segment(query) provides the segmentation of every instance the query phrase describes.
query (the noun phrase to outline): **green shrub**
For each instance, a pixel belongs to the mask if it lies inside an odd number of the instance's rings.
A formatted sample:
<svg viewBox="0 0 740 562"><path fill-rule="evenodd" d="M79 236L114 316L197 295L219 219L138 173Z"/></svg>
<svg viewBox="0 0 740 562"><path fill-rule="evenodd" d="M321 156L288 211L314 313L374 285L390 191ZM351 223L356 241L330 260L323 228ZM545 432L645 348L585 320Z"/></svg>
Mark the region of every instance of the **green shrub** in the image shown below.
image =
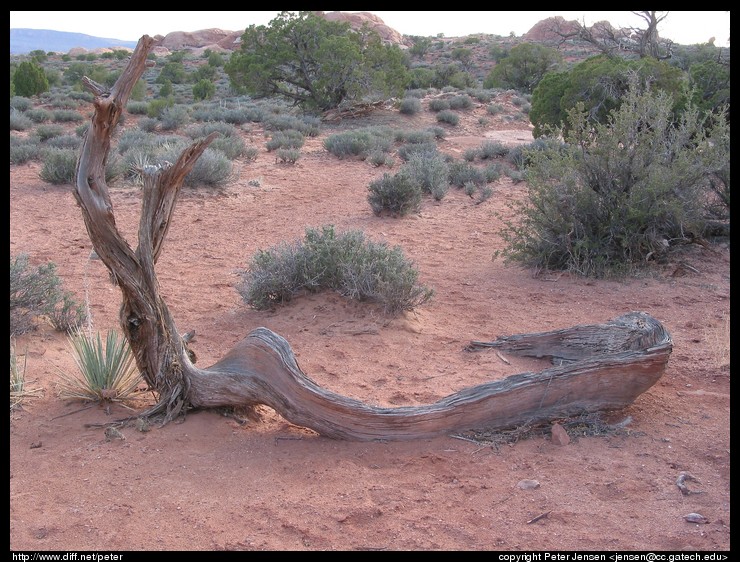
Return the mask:
<svg viewBox="0 0 740 562"><path fill-rule="evenodd" d="M11 108L21 112L26 112L33 107L33 102L30 98L23 96L16 95L10 98L10 106Z"/></svg>
<svg viewBox="0 0 740 562"><path fill-rule="evenodd" d="M210 80L206 78L202 78L193 86L192 90L193 98L196 100L200 100L211 99L215 95L216 91L216 87L214 83Z"/></svg>
<svg viewBox="0 0 740 562"><path fill-rule="evenodd" d="M438 112L450 109L450 104L448 100L443 98L434 98L429 101L428 106L429 110L434 112Z"/></svg>
<svg viewBox="0 0 740 562"><path fill-rule="evenodd" d="M60 123L79 122L85 119L78 111L72 110L56 110L52 112L54 122Z"/></svg>
<svg viewBox="0 0 740 562"><path fill-rule="evenodd" d="M437 115L437 121L441 123L446 123L454 126L459 123L459 115L453 111L449 110L442 110Z"/></svg>
<svg viewBox="0 0 740 562"><path fill-rule="evenodd" d="M161 128L165 131L170 131L178 129L186 124L189 120L189 115L187 107L183 105L176 105L164 108L158 118L161 122Z"/></svg>
<svg viewBox="0 0 740 562"><path fill-rule="evenodd" d="M555 144L543 150L529 151L526 175L529 197L515 206L517 225L507 221L505 257L539 269L564 270L595 277L627 273L646 266L650 260L665 257L677 244L703 236L707 223L705 203L713 170L729 168L729 126L724 115L711 119L689 106L678 123L673 120L673 99L664 93L644 92L633 81L618 110L612 111L606 124L588 121L587 112L570 111L566 147Z"/></svg>
<svg viewBox="0 0 740 562"><path fill-rule="evenodd" d="M479 152L481 160L493 159L503 157L509 153L510 149L509 147L498 141L485 141L481 146Z"/></svg>
<svg viewBox="0 0 740 562"><path fill-rule="evenodd" d="M269 152L280 148L285 149L299 149L305 144L305 137L299 130L288 130L278 131L274 133L270 140L266 143L266 147Z"/></svg>
<svg viewBox="0 0 740 562"><path fill-rule="evenodd" d="M131 399L136 392L141 379L136 367L128 341L113 330L109 331L104 346L99 331L94 335L84 333L81 329L68 336L74 359L82 378L64 373L60 373L59 397L63 399L90 402L125 402Z"/></svg>
<svg viewBox="0 0 740 562"><path fill-rule="evenodd" d="M159 120L154 118L145 117L141 117L138 122L138 126L142 131L150 133L156 131L160 124Z"/></svg>
<svg viewBox="0 0 740 562"><path fill-rule="evenodd" d="M449 166L449 180L452 185L462 188L466 183L471 182L476 185L482 185L486 183L485 176L481 170L468 162L454 161Z"/></svg>
<svg viewBox="0 0 740 562"><path fill-rule="evenodd" d="M24 113L14 108L10 108L10 130L21 131L27 130L33 126L34 122Z"/></svg>
<svg viewBox="0 0 740 562"><path fill-rule="evenodd" d="M394 134L392 129L383 127L369 127L367 128L339 133L330 135L324 139L323 144L324 148L332 154L340 158L351 156L358 156L365 160L371 152L379 150L383 152L388 152L392 146Z"/></svg>
<svg viewBox="0 0 740 562"><path fill-rule="evenodd" d="M221 151L230 160L234 160L245 154L247 149L244 140L239 136L235 136L231 137L220 137L213 140L209 146L209 148Z"/></svg>
<svg viewBox="0 0 740 562"><path fill-rule="evenodd" d="M39 125L35 131L35 135L43 142L55 137L60 136L64 134L65 130L62 126L58 125Z"/></svg>
<svg viewBox="0 0 740 562"><path fill-rule="evenodd" d="M435 200L441 200L446 194L449 188L449 167L443 156L437 153L427 152L420 152L411 155L409 159L404 165L402 169L406 171L413 182L418 184L424 192L432 194Z"/></svg>
<svg viewBox="0 0 740 562"><path fill-rule="evenodd" d="M27 254L20 254L15 257L10 256L10 334L14 335L26 333L34 328L34 320L40 317L50 320L56 329L65 331L84 322L86 317L83 307L75 303L71 295L63 289L62 282L57 273L56 263L50 262L32 268ZM55 323L55 319L61 320Z"/></svg>
<svg viewBox="0 0 740 562"><path fill-rule="evenodd" d="M489 115L496 115L503 112L505 108L502 104L494 103L493 103L486 106L486 110Z"/></svg>
<svg viewBox="0 0 740 562"><path fill-rule="evenodd" d="M33 122L38 124L43 123L50 121L53 117L52 112L46 110L41 108L33 108L35 109L30 109L25 112L25 115L30 118Z"/></svg>
<svg viewBox="0 0 740 562"><path fill-rule="evenodd" d="M42 67L37 62L33 61L24 61L19 64L12 76L12 82L14 87L14 91L17 96L30 97L41 94L49 90L49 83Z"/></svg>
<svg viewBox="0 0 740 562"><path fill-rule="evenodd" d="M66 134L50 138L46 143L48 147L78 149L82 143L81 138L75 135Z"/></svg>
<svg viewBox="0 0 740 562"><path fill-rule="evenodd" d="M455 96L449 99L449 109L456 110L466 109L470 109L473 104L471 99L466 93L461 95Z"/></svg>
<svg viewBox="0 0 740 562"><path fill-rule="evenodd" d="M398 156L404 161L408 161L412 155L422 153L438 154L438 150L436 142L432 140L422 143L412 143L414 142L407 143L399 147L397 151Z"/></svg>
<svg viewBox="0 0 740 562"><path fill-rule="evenodd" d="M404 216L412 212L418 212L421 206L422 192L420 184L413 179L408 172L404 170L394 175L385 173L381 178L370 183L369 188L368 201L375 215L380 215L385 212L393 216Z"/></svg>
<svg viewBox="0 0 740 562"><path fill-rule="evenodd" d="M336 234L333 226L325 226L320 229L307 228L304 240L281 244L271 249L258 251L252 258L248 268L241 272L241 281L236 288L245 303L259 310L288 302L301 293L330 289L355 300L375 302L384 306L385 313L394 314L412 310L428 301L434 295L432 290L418 283L418 273L404 256L400 247L390 248L385 244L368 241L360 230Z"/></svg>
<svg viewBox="0 0 740 562"><path fill-rule="evenodd" d="M40 147L38 141L34 139L22 139L19 141L14 141L13 136L11 134L10 149L10 164L22 164L38 158L40 154Z"/></svg>
<svg viewBox="0 0 740 562"><path fill-rule="evenodd" d="M145 101L129 101L126 107L127 111L133 115L146 115L149 107L149 103Z"/></svg>
<svg viewBox="0 0 740 562"><path fill-rule="evenodd" d="M400 113L407 115L414 115L420 112L422 108L421 101L416 97L406 97L401 101L399 109Z"/></svg>
<svg viewBox="0 0 740 562"><path fill-rule="evenodd" d="M276 158L279 162L291 164L295 164L300 157L300 150L291 148L279 148L276 152Z"/></svg>
<svg viewBox="0 0 740 562"><path fill-rule="evenodd" d="M476 148L468 148L470 149L466 149L463 153L463 159L468 162L474 162L479 155L480 151Z"/></svg>
<svg viewBox="0 0 740 562"><path fill-rule="evenodd" d="M40 178L45 181L54 184L70 184L74 183L77 160L77 150L65 148L52 148L45 149L42 161L42 167L39 173Z"/></svg>

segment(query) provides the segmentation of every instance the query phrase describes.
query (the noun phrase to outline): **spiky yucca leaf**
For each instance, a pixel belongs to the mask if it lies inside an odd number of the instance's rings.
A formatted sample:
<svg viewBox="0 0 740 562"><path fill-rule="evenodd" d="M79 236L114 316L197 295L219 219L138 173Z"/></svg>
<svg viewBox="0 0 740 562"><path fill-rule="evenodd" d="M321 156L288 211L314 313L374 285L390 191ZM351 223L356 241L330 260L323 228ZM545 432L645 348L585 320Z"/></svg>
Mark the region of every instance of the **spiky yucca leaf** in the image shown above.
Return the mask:
<svg viewBox="0 0 740 562"><path fill-rule="evenodd" d="M79 329L69 336L71 349L82 378L62 373L59 396L65 399L100 402L105 401L113 401L124 402L132 397L141 379L140 375L136 369L133 356L126 338L120 335L114 330L108 332L104 346L99 331L94 336Z"/></svg>

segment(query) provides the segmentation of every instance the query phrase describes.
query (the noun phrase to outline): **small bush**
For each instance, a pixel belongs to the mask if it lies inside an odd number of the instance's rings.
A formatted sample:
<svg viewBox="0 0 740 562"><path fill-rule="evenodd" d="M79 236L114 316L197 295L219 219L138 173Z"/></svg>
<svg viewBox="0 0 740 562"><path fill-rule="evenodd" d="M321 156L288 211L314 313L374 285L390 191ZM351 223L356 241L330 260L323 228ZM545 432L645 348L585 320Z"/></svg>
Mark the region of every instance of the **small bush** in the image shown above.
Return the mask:
<svg viewBox="0 0 740 562"><path fill-rule="evenodd" d="M385 212L395 216L404 216L412 212L418 212L421 206L422 192L420 184L412 179L408 171L402 171L394 175L384 174L381 178L370 183L368 201L375 215L379 216Z"/></svg>
<svg viewBox="0 0 740 562"><path fill-rule="evenodd" d="M461 95L450 98L449 103L449 109L456 110L462 110L471 108L473 104L471 98L466 94Z"/></svg>
<svg viewBox="0 0 740 562"><path fill-rule="evenodd" d="M141 130L149 133L154 132L158 128L160 123L158 119L146 117L141 117L138 122L138 126Z"/></svg>
<svg viewBox="0 0 740 562"><path fill-rule="evenodd" d="M468 162L474 162L479 155L479 149L473 148L468 148L470 149L466 149L463 153L463 159Z"/></svg>
<svg viewBox="0 0 740 562"><path fill-rule="evenodd" d="M489 104L486 108L487 113L490 115L496 115L503 112L505 108L502 104L492 103L494 104Z"/></svg>
<svg viewBox="0 0 740 562"><path fill-rule="evenodd" d="M14 108L11 108L10 113L10 130L21 131L27 130L32 127L34 123L31 118L30 118L22 112Z"/></svg>
<svg viewBox="0 0 740 562"><path fill-rule="evenodd" d="M449 110L442 110L437 115L437 121L441 123L446 123L455 126L459 123L459 115L453 111Z"/></svg>
<svg viewBox="0 0 740 562"><path fill-rule="evenodd" d="M133 115L146 115L149 107L149 103L145 101L129 101L126 108L129 113Z"/></svg>
<svg viewBox="0 0 740 562"><path fill-rule="evenodd" d="M384 152L388 152L392 146L394 134L391 129L380 127L371 127L368 128L334 134L329 136L324 139L323 144L325 149L332 154L340 158L351 156L358 156L365 160L371 152L379 150Z"/></svg>
<svg viewBox="0 0 740 562"><path fill-rule="evenodd" d="M65 131L63 127L59 125L39 125L35 130L35 135L43 142L55 137L63 135Z"/></svg>
<svg viewBox="0 0 740 562"><path fill-rule="evenodd" d="M165 131L170 131L178 129L186 124L189 120L189 116L187 107L180 105L175 105L173 106L164 108L158 118L161 122L161 128Z"/></svg>
<svg viewBox="0 0 740 562"><path fill-rule="evenodd" d="M56 264L49 262L34 268L30 266L28 254L21 254L10 258L10 334L15 336L33 330L35 318L42 317L49 319L56 328L66 331L70 326L80 324L87 319L83 308L75 303L70 293L63 290L62 282L57 273ZM54 319L60 317L60 311L67 317L68 322L54 324Z"/></svg>
<svg viewBox="0 0 740 562"><path fill-rule="evenodd" d="M420 112L422 108L421 101L416 97L407 97L401 101L399 109L400 113L407 115L414 115Z"/></svg>
<svg viewBox="0 0 740 562"><path fill-rule="evenodd" d="M29 110L25 112L25 115L31 119L34 123L38 124L45 123L51 121L53 117L53 113L47 110L40 108L29 109Z"/></svg>
<svg viewBox="0 0 740 562"><path fill-rule="evenodd" d="M406 162L415 154L423 153L438 154L438 149L435 141L430 141L429 142L419 143L408 143L399 147L397 152L399 157Z"/></svg>
<svg viewBox="0 0 740 562"><path fill-rule="evenodd" d="M305 144L305 136L299 131L290 129L276 132L266 144L266 147L269 153L280 148L285 149L299 149Z"/></svg>
<svg viewBox="0 0 740 562"><path fill-rule="evenodd" d="M75 135L66 134L61 136L53 137L47 141L47 146L57 148L79 149L81 142L81 138Z"/></svg>
<svg viewBox="0 0 740 562"><path fill-rule="evenodd" d="M485 160L490 159L503 157L507 155L511 148L498 141L485 141L481 146L479 152L481 160Z"/></svg>
<svg viewBox="0 0 740 562"><path fill-rule="evenodd" d="M77 150L65 148L54 148L53 147L44 151L42 167L39 173L40 178L45 181L54 184L72 184L75 178L77 159Z"/></svg>
<svg viewBox="0 0 740 562"><path fill-rule="evenodd" d="M65 110L56 110L52 112L54 122L61 123L79 122L85 120L84 116L77 111L73 110Z"/></svg>
<svg viewBox="0 0 740 562"><path fill-rule="evenodd" d="M246 145L243 139L239 136L232 137L222 137L214 139L208 147L223 152L229 160L234 160L245 154L246 149Z"/></svg>
<svg viewBox="0 0 740 562"><path fill-rule="evenodd" d="M276 152L276 158L279 162L291 164L295 164L300 157L300 152L298 149L286 148L279 148Z"/></svg>
<svg viewBox="0 0 740 562"><path fill-rule="evenodd" d="M40 154L40 148L38 139L34 137L24 138L11 133L10 138L10 164L22 164L31 160L38 158Z"/></svg>
<svg viewBox="0 0 740 562"><path fill-rule="evenodd" d="M441 200L446 194L449 188L449 168L447 163L443 157L437 153L425 152L421 152L412 155L402 169L407 171L413 182L418 183L423 192L432 194L435 200Z"/></svg>
<svg viewBox="0 0 740 562"><path fill-rule="evenodd" d="M449 178L452 185L462 188L465 184L469 182L475 185L482 185L486 183L485 175L483 173L480 169L467 162L456 161L449 164Z"/></svg>
<svg viewBox="0 0 740 562"><path fill-rule="evenodd" d="M450 109L450 104L447 99L439 98L434 98L429 101L428 106L429 110L434 112L438 112Z"/></svg>
<svg viewBox="0 0 740 562"><path fill-rule="evenodd" d="M241 281L236 288L246 304L260 310L288 302L301 293L330 289L355 300L375 302L384 306L385 313L394 314L412 310L428 301L434 295L432 290L418 283L418 273L404 256L399 247L390 248L386 245L367 241L361 231L352 231L336 234L333 226L325 226L320 230L307 228L304 240L281 244L271 249L258 251L253 257L247 269L241 272Z"/></svg>
<svg viewBox="0 0 740 562"><path fill-rule="evenodd" d="M29 110L33 107L33 100L28 97L20 96L13 96L10 100L10 105L11 109L15 109L20 112L25 112Z"/></svg>
<svg viewBox="0 0 740 562"><path fill-rule="evenodd" d="M109 331L104 346L99 331L95 336L86 334L81 329L68 336L74 360L83 378L64 373L60 374L59 396L63 399L90 402L125 402L133 397L141 380L128 341L113 330Z"/></svg>

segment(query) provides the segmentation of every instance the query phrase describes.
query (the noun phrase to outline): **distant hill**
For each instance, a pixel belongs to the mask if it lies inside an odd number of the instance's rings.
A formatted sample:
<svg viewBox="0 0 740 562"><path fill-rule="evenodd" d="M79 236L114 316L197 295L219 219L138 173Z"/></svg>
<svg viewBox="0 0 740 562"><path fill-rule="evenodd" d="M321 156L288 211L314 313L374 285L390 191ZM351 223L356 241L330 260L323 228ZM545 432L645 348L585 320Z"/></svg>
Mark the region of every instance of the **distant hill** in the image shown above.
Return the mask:
<svg viewBox="0 0 740 562"><path fill-rule="evenodd" d="M97 37L79 33L23 28L10 29L10 54L26 54L35 50L41 50L49 52L67 53L71 48L81 47L89 51L100 48L125 47L133 49L137 46L137 41L125 41L117 39Z"/></svg>

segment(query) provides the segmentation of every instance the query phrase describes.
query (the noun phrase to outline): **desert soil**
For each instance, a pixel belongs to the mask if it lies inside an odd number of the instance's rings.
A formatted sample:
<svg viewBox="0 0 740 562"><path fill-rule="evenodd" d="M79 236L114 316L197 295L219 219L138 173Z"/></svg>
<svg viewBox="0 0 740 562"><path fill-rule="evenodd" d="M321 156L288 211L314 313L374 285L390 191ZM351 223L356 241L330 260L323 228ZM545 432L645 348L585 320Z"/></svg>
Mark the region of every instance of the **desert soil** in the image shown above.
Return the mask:
<svg viewBox="0 0 740 562"><path fill-rule="evenodd" d="M66 336L45 325L17 339L16 350L26 361L27 386L44 391L10 414L10 546L12 550L416 550L717 551L730 549L730 370L729 365L730 245L684 247L668 264L654 264L648 274L622 281L585 279L573 275L530 271L492 257L503 244L500 233L507 202L524 196L527 188L504 177L493 184L493 195L481 205L454 187L440 203L426 198L419 213L402 218L376 217L367 202L368 184L390 170L357 160L340 160L322 149L322 136L308 140L296 165L280 164L264 149L255 162L236 162L235 179L220 189L184 188L157 268L161 291L182 333L196 330L192 346L202 367L214 363L255 327L267 327L288 339L305 374L333 391L380 406L425 405L463 388L533 368L513 357L508 365L494 351L464 352L469 341L604 322L629 311L645 311L663 322L673 337L674 349L663 378L624 410L604 414L602 422L626 425L599 435L595 427L557 419L569 432L570 444L554 443L547 428L470 440L451 436L407 442L347 442L328 439L290 424L265 407L261 421L246 421L213 411L190 412L184 420L145 432L127 426L121 439L106 440L103 429L86 427L131 415L120 403L109 408L64 401L56 395L60 372L77 374ZM301 297L272 311L257 311L244 304L236 290L239 272L257 250L304 237L305 229L330 224L338 230L360 229L371 239L399 246L420 272L420 281L436 290L433 300L411 313L388 319L373 305L354 302L330 292ZM88 300L95 330L117 329L120 295L100 260L90 259L92 247L70 185L53 186L40 180L38 162L10 169L10 252L30 254L33 264L55 261L65 286L82 302ZM486 116L483 105L468 112L439 147L460 159L464 150L494 139L512 143L532 141L528 123ZM111 189L118 226L135 246L140 201L138 187L115 184ZM361 124L388 123L407 129L437 125L429 110L412 117L381 111ZM246 141L264 147L265 136L258 126L244 132ZM683 495L676 482L683 471L694 477ZM133 408L142 409L153 401L144 391ZM690 512L704 515L706 523L687 522ZM519 487L525 480L537 480L537 488Z"/></svg>

